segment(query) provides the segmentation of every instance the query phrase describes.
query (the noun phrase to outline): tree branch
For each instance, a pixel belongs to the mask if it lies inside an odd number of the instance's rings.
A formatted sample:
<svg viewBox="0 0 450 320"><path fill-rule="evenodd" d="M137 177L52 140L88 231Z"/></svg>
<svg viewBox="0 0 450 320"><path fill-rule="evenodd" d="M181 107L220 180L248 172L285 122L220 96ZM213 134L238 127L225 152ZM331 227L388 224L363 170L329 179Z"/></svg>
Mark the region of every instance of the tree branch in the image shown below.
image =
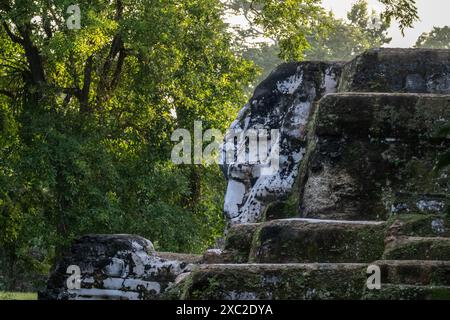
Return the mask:
<svg viewBox="0 0 450 320"><path fill-rule="evenodd" d="M40 53L38 49L34 44L31 38L31 26L28 22L23 28L18 28L19 31L23 39L22 45L25 51L25 55L30 69L32 82L36 85L40 85L41 83L45 83L45 74L43 66L42 59Z"/></svg>
<svg viewBox="0 0 450 320"><path fill-rule="evenodd" d="M122 39L119 33L117 33L112 40L110 49L102 68L98 85L97 92L96 102L98 107L104 102L109 99L109 95L112 90L116 87L119 81L126 53ZM123 10L123 5L121 0L116 0L116 14L115 18L117 22L122 18ZM114 61L118 55L116 66L110 81L110 73L113 66Z"/></svg>
<svg viewBox="0 0 450 320"><path fill-rule="evenodd" d="M5 21L2 23L5 30L10 39L15 43L23 45L24 43L24 39L21 38L13 33L8 24Z"/></svg>
<svg viewBox="0 0 450 320"><path fill-rule="evenodd" d="M119 52L118 60L116 66L115 70L110 86L109 90L114 90L117 86L119 82L122 71L123 66L126 56L126 54L124 48L122 47Z"/></svg>
<svg viewBox="0 0 450 320"><path fill-rule="evenodd" d="M78 74L76 68L74 54L73 56L73 52L71 49L69 56L69 63L70 61L69 69L71 70L73 78L75 88L79 89L79 79Z"/></svg>
<svg viewBox="0 0 450 320"><path fill-rule="evenodd" d="M89 111L89 94L91 83L92 67L94 54L91 54L86 61L85 65L84 72L83 86L81 90L79 99L80 103L80 110L83 114Z"/></svg>
<svg viewBox="0 0 450 320"><path fill-rule="evenodd" d="M0 94L2 94L12 99L15 97L13 93L9 91L2 89L0 89Z"/></svg>

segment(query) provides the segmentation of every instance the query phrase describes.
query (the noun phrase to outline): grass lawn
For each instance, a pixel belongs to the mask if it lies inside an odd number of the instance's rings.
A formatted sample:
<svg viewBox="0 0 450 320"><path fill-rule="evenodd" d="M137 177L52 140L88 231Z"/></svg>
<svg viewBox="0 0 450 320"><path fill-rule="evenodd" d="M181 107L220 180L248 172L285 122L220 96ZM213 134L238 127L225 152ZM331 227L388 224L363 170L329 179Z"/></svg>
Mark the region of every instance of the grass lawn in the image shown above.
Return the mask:
<svg viewBox="0 0 450 320"><path fill-rule="evenodd" d="M29 292L0 292L0 300L36 300L37 298L37 293Z"/></svg>

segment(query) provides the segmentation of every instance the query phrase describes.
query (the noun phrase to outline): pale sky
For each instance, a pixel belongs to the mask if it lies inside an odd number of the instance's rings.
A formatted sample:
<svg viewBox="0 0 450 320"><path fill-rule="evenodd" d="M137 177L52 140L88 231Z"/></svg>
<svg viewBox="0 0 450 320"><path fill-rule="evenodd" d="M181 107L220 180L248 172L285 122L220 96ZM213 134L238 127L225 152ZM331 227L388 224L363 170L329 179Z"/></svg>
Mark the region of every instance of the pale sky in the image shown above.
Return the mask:
<svg viewBox="0 0 450 320"><path fill-rule="evenodd" d="M424 32L428 32L435 26L440 27L450 25L450 0L415 0L419 10L419 16L421 20L415 24L413 29L407 29L405 32L405 37L402 36L397 25L393 25L390 30L389 33L393 39L390 44L385 46L392 47L410 47L414 45L418 37ZM322 0L325 8L334 12L337 17L345 18L352 5L357 0ZM376 0L368 0L370 7L378 11L379 11L384 7Z"/></svg>

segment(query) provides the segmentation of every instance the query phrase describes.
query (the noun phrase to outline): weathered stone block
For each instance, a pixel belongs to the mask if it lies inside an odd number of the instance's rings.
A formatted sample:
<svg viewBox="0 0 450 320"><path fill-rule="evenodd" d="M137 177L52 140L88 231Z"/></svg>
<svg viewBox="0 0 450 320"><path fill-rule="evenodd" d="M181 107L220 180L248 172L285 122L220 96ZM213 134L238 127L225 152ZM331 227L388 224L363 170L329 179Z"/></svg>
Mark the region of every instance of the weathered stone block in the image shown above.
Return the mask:
<svg viewBox="0 0 450 320"><path fill-rule="evenodd" d="M229 228L226 235L224 249L222 250L215 249L209 250L204 254L203 261L210 264L225 263L244 263L248 262L253 236L259 225L260 224L241 224L239 225L235 225Z"/></svg>
<svg viewBox="0 0 450 320"><path fill-rule="evenodd" d="M331 262L368 262L380 259L384 249L385 225L381 222L367 222L335 221L304 219L287 219L267 222L262 224L255 235L249 261L258 263Z"/></svg>
<svg viewBox="0 0 450 320"><path fill-rule="evenodd" d="M222 265L200 265L194 270L179 290L181 299L215 299L238 300L273 299L294 299L303 300L326 299L359 299L366 284L366 265L362 264L240 264Z"/></svg>
<svg viewBox="0 0 450 320"><path fill-rule="evenodd" d="M442 237L450 237L450 217L447 215L425 214L397 214L399 215L394 215L389 219L388 224L387 239L393 239L404 236L435 237L437 236Z"/></svg>
<svg viewBox="0 0 450 320"><path fill-rule="evenodd" d="M369 50L348 63L344 66L341 80L339 88L339 92L398 92L421 93L450 93L450 50L422 49L395 49L384 48Z"/></svg>
<svg viewBox="0 0 450 320"><path fill-rule="evenodd" d="M450 261L450 238L438 237L401 237L391 242L386 246L386 250L383 255L383 259L400 260L445 260Z"/></svg>
<svg viewBox="0 0 450 320"><path fill-rule="evenodd" d="M40 294L40 299L119 299L123 300L154 299L176 282L178 276L190 270L192 262L197 261L190 255L181 255L162 253L161 257L157 255L150 241L141 237L132 235L88 235L76 239L70 249L56 265L49 278L46 290ZM69 266L79 267L80 287L68 287L67 280L70 276L67 272ZM180 260L170 260L175 258Z"/></svg>
<svg viewBox="0 0 450 320"><path fill-rule="evenodd" d="M448 125L450 118L450 95L387 94L368 94L331 94L322 99L315 115L315 130L309 146L308 156L301 193L301 211L303 216L315 218L357 220L385 220L392 214L405 213L442 214L449 211L450 182L448 169L439 172L433 169L441 155L450 148L450 138L442 132L442 128Z"/></svg>
<svg viewBox="0 0 450 320"><path fill-rule="evenodd" d="M450 261L435 261L413 260L383 260L371 263L380 267L381 271L381 278L382 284L395 284L418 285L450 286Z"/></svg>

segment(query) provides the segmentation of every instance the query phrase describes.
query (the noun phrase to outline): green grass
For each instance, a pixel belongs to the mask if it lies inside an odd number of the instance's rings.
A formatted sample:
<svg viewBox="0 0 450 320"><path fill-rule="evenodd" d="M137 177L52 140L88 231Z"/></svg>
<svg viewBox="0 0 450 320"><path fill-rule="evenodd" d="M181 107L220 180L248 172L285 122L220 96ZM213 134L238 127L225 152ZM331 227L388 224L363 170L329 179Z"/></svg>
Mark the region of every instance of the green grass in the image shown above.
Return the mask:
<svg viewBox="0 0 450 320"><path fill-rule="evenodd" d="M37 300L37 293L29 292L0 292L0 300Z"/></svg>

